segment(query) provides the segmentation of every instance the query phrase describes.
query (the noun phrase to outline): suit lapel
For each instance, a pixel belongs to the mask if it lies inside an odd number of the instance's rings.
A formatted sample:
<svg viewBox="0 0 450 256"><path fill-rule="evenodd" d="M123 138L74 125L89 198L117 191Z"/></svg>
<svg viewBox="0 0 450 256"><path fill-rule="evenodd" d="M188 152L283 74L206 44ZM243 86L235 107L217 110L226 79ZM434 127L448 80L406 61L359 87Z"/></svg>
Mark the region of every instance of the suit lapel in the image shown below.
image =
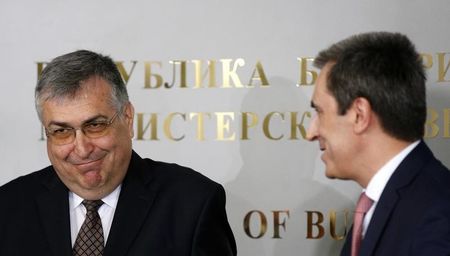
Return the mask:
<svg viewBox="0 0 450 256"><path fill-rule="evenodd" d="M38 213L43 225L44 235L47 239L49 245L53 255L63 256L66 255L71 255L70 223L68 196L68 191L64 184L58 178L53 169L50 169L47 178L42 184L47 188L42 194L38 195L37 200Z"/></svg>
<svg viewBox="0 0 450 256"><path fill-rule="evenodd" d="M361 245L359 255L368 256L372 254L377 243L381 236L385 226L386 225L398 199L398 196L395 190L387 186L383 192L383 200L380 199L375 212L372 217L371 221ZM351 255L352 236L353 228L353 224L349 231L344 245L341 252L340 256L347 256Z"/></svg>
<svg viewBox="0 0 450 256"><path fill-rule="evenodd" d="M399 197L395 189L390 187L386 187L379 202L373 215L369 226L361 246L360 255L371 255L375 248L378 241L381 237L384 229L388 222L391 214L394 209Z"/></svg>
<svg viewBox="0 0 450 256"><path fill-rule="evenodd" d="M148 184L152 178L148 175L150 172L149 168L145 163L137 154L133 152L132 159L122 186L118 202L110 232L105 249L105 256L112 255L126 255L129 248L135 239L147 216L153 202L156 192L148 188Z"/></svg>
<svg viewBox="0 0 450 256"><path fill-rule="evenodd" d="M372 255L379 241L380 240L387 225L390 217L397 204L397 201L401 199L401 189L408 185L418 174L421 170L423 166L432 156L431 152L422 140L414 150L403 160L389 180L378 202L360 249L360 255Z"/></svg>
<svg viewBox="0 0 450 256"><path fill-rule="evenodd" d="M344 244L341 250L340 256L350 256L351 254L351 250L352 236L353 224L349 230L348 230L346 239Z"/></svg>

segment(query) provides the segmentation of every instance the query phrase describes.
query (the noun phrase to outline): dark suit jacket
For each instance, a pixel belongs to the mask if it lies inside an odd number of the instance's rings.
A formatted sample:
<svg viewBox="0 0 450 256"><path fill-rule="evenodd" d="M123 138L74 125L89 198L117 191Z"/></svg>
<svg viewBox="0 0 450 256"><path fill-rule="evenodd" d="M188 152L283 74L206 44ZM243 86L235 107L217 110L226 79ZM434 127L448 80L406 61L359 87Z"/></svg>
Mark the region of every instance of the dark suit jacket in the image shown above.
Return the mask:
<svg viewBox="0 0 450 256"><path fill-rule="evenodd" d="M388 182L378 202L360 249L360 255L367 256L373 256L377 255L390 256L414 255L433 256L450 255L450 172L433 155L429 148L422 141L402 162L395 171ZM350 255L352 234L351 230L342 251L341 256Z"/></svg>
<svg viewBox="0 0 450 256"><path fill-rule="evenodd" d="M134 151L129 168L123 183L112 225L105 249L105 256L136 255L173 255L177 256L188 255L209 255L213 256L226 255L236 255L236 244L226 216L225 207L225 195L223 187L194 171L174 164L169 164L140 158ZM5 256L15 255L60 256L71 255L70 219L69 214L68 191L51 166L37 172L19 178L8 183L0 188L0 255Z"/></svg>

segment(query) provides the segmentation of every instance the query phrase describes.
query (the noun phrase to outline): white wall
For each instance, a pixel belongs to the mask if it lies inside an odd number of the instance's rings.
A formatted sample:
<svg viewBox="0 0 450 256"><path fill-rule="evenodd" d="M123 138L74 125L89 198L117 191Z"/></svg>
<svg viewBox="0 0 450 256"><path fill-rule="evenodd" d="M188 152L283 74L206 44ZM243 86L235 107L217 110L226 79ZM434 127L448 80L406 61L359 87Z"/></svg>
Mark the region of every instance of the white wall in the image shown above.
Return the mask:
<svg viewBox="0 0 450 256"><path fill-rule="evenodd" d="M448 30L450 7L447 0L425 1L399 0L362 1L300 0L295 1L219 0L199 1L168 0L162 1L58 1L52 0L32 1L4 0L0 4L0 71L2 79L0 98L0 148L1 164L0 184L49 165L39 123L34 110L33 91L37 76L37 62L45 62L63 53L84 48L111 55L116 61L122 61L128 73L133 66L132 61L137 61L127 86L137 112L143 114L145 126L153 112L158 114L158 141L149 139L150 131L144 133L145 140L134 140L134 149L143 156L190 166L224 185L228 196L227 206L230 222L236 236L240 255L336 255L343 242L332 239L329 229L329 211L337 211L337 235L343 235L343 210L351 210L360 188L352 182L333 181L325 179L317 143L308 143L298 135L299 139L290 139L291 112L298 112L298 123L305 112L310 111L309 102L313 86L295 86L302 80L298 58L313 57L320 50L337 41L355 33L377 30L399 31L409 36L420 51L431 56L428 87L429 106L439 114L434 131L428 125L428 143L449 167L450 85L450 71L446 70L450 61L450 37ZM165 81L172 82L173 65L169 61L186 60L186 88L180 88L180 71L177 65L177 80L174 88L145 89L145 62L159 61L162 65L152 64L152 74L159 74ZM192 60L202 60L204 73L207 60L215 60L216 88L195 88L195 66ZM325 235L320 239L307 239L307 211L324 213ZM231 82L231 88L225 88L222 70L228 58L232 66L240 63L233 81L241 80L242 89ZM184 139L176 141L169 139L164 132L164 122L169 115L178 112L186 115L186 122L176 113L170 129L174 137L185 135ZM260 216L267 217L267 231L261 238L253 239L244 231L243 222L249 213L250 235L257 236L261 228ZM253 80L253 86L247 86L258 62L270 85L264 86ZM247 129L249 139L242 139L242 115L247 115L249 124L257 117L257 124ZM270 140L264 132L264 119L272 112L279 112L285 115L273 114L270 124L265 130L275 137L284 136L278 140ZM274 238L273 216L278 213L285 227L279 226L278 238ZM203 130L199 130L196 117L190 118L191 113L206 112ZM198 131L203 131L204 141L197 138ZM224 130L223 139L216 134L218 130ZM313 235L317 235L317 226L313 226ZM153 76L150 86L156 86ZM443 61L439 66L439 55ZM309 124L306 116L304 124Z"/></svg>

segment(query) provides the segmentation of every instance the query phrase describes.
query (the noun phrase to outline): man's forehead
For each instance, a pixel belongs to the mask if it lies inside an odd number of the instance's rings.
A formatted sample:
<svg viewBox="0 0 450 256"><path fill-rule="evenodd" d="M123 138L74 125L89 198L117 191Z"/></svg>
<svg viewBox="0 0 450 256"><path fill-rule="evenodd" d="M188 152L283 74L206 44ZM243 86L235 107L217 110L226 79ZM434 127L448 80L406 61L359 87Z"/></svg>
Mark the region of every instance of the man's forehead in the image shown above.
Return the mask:
<svg viewBox="0 0 450 256"><path fill-rule="evenodd" d="M335 64L330 62L326 64L319 73L319 74L316 80L313 96L318 93L323 93L331 95L330 91L328 89L329 75L331 71L331 69L334 65Z"/></svg>
<svg viewBox="0 0 450 256"><path fill-rule="evenodd" d="M84 123L96 120L100 118L107 118L109 110L106 108L98 107L88 104L78 104L74 105L60 104L55 104L55 102L49 102L46 104L44 104L43 113L43 123L45 126L52 125L66 125L73 126L80 125Z"/></svg>
<svg viewBox="0 0 450 256"><path fill-rule="evenodd" d="M63 123L80 123L98 116L105 116L111 112L113 108L108 97L97 96L96 94L87 95L85 94L81 94L75 97L65 97L49 99L42 104L42 117L45 124L52 122Z"/></svg>

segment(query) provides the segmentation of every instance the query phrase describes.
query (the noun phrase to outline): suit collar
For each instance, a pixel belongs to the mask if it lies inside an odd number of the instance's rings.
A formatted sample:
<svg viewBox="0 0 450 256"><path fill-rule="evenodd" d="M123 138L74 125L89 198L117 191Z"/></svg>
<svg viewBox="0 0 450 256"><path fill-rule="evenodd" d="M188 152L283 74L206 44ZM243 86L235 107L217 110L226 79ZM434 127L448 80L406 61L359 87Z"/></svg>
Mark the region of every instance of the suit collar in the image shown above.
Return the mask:
<svg viewBox="0 0 450 256"><path fill-rule="evenodd" d="M126 255L128 249L132 243L144 221L153 202L156 192L149 187L152 180L151 169L146 162L133 151L132 156L128 170L122 185L121 191L107 243L105 249L105 256L110 255ZM70 232L70 225L69 202L68 195L69 191L59 178L52 167L48 167L44 175L42 183L44 188L42 193L38 194L36 197L38 212L41 220L45 236L53 255L63 256L72 254L72 250Z"/></svg>
<svg viewBox="0 0 450 256"><path fill-rule="evenodd" d="M122 187L107 243L105 249L105 256L110 255L126 255L128 250L138 233L146 218L155 198L156 193L150 185L152 178L150 166L133 151L132 156L128 170L122 185Z"/></svg>
<svg viewBox="0 0 450 256"><path fill-rule="evenodd" d="M363 255L371 255L378 241L381 237L386 225L395 206L402 195L402 188L407 187L415 177L419 174L423 167L433 156L430 150L422 140L417 147L412 150L400 164L391 177L382 193L371 220L365 237L362 243L360 254Z"/></svg>
<svg viewBox="0 0 450 256"><path fill-rule="evenodd" d="M56 174L53 168L50 166L45 174L44 182L43 180L44 191L36 196L38 213L42 222L44 233L43 235L46 236L48 243L53 255L71 255L70 223L68 196L68 190Z"/></svg>
<svg viewBox="0 0 450 256"><path fill-rule="evenodd" d="M388 182L392 175L402 162L412 151L421 141L417 141L410 144L404 148L388 161L379 169L371 179L365 190L366 195L375 202L378 202Z"/></svg>

